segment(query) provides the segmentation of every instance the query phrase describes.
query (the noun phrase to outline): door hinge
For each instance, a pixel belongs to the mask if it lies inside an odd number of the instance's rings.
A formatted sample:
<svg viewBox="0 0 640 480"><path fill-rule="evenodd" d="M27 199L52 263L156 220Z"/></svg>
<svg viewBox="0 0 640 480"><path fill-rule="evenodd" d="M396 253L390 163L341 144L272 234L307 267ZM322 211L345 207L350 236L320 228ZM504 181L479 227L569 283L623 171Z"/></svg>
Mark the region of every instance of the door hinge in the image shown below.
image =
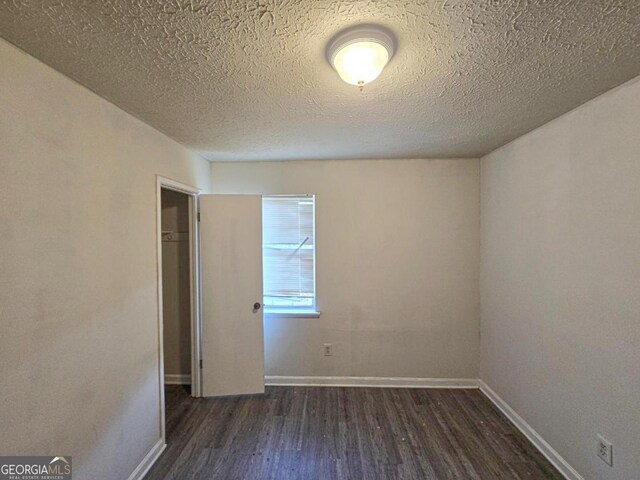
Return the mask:
<svg viewBox="0 0 640 480"><path fill-rule="evenodd" d="M197 221L200 222L200 212L197 212Z"/></svg>
<svg viewBox="0 0 640 480"><path fill-rule="evenodd" d="M199 363L201 370L203 366L203 362L202 359L200 359Z"/></svg>

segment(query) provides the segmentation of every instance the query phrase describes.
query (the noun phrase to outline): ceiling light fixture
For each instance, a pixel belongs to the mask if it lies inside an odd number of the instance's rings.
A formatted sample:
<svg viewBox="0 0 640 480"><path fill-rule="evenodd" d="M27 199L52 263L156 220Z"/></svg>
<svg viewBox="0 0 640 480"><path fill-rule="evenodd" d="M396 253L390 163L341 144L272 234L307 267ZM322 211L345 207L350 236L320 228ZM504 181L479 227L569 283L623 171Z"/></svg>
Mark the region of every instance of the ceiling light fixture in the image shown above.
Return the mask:
<svg viewBox="0 0 640 480"><path fill-rule="evenodd" d="M362 91L365 85L376 79L380 74L395 52L396 44L393 34L385 28L373 25L362 25L347 29L337 34L329 43L327 47L327 58L329 62L345 82L357 86Z"/></svg>

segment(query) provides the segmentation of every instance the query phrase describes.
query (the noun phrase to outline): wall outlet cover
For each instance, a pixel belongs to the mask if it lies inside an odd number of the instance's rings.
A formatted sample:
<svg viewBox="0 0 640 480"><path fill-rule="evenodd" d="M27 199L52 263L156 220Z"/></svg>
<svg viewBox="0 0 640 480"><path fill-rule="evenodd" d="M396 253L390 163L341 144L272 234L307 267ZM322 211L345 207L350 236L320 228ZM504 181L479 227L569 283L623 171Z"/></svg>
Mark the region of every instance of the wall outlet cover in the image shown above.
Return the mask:
<svg viewBox="0 0 640 480"><path fill-rule="evenodd" d="M598 434L597 437L598 440L597 445L597 456L601 459L606 463L611 466L613 465L612 449L613 449L612 443L605 439L605 438Z"/></svg>

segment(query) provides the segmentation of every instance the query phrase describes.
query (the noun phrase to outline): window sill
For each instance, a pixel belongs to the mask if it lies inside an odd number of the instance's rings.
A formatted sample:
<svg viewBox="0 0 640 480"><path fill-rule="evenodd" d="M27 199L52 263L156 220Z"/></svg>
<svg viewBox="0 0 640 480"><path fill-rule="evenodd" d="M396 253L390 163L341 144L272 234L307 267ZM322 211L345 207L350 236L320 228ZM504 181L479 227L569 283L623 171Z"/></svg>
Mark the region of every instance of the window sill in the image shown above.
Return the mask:
<svg viewBox="0 0 640 480"><path fill-rule="evenodd" d="M273 310L264 310L264 316L270 318L319 318L322 312L308 310L310 311Z"/></svg>

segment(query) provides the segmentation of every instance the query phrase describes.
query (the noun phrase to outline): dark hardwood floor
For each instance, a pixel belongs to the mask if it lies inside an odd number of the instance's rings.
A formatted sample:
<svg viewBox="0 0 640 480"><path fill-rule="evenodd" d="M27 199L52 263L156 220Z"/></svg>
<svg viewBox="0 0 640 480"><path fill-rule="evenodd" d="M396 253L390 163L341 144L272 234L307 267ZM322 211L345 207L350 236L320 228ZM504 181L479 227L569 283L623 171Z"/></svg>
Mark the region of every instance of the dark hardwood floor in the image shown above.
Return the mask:
<svg viewBox="0 0 640 480"><path fill-rule="evenodd" d="M232 397L217 399L192 399L186 387L167 386L167 448L147 475L146 480L170 479L273 480L395 479L559 479L563 478L522 434L509 423L478 390L303 387L268 387L264 396Z"/></svg>

